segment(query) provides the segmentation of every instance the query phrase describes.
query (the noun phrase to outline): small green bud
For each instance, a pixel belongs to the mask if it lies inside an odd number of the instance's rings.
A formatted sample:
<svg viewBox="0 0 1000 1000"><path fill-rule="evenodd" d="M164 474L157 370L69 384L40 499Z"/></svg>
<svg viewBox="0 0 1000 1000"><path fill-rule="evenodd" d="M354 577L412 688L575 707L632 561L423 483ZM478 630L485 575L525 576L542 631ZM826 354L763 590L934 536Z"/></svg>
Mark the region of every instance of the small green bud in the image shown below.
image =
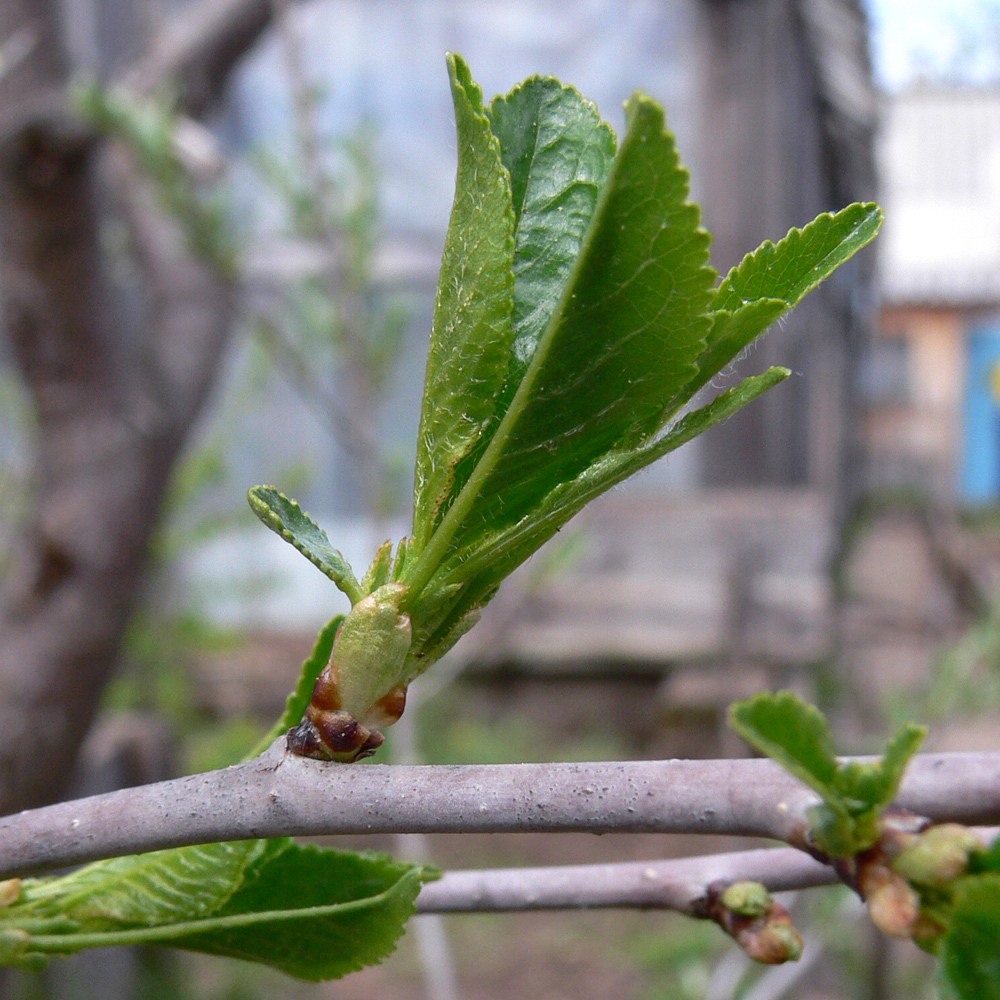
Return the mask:
<svg viewBox="0 0 1000 1000"><path fill-rule="evenodd" d="M730 885L723 893L721 900L723 906L732 912L744 917L755 917L765 914L771 908L773 901L766 888L761 883L750 881L742 881Z"/></svg>
<svg viewBox="0 0 1000 1000"><path fill-rule="evenodd" d="M374 705L398 686L404 674L406 657L412 641L412 629L409 615L400 612L399 606L407 587L397 583L390 583L369 594L355 605L345 619L336 640L329 667L339 690L342 710L362 721Z"/></svg>
<svg viewBox="0 0 1000 1000"><path fill-rule="evenodd" d="M930 888L943 888L966 872L970 854L983 848L982 841L973 831L962 825L950 823L930 827L892 861L892 869L913 884Z"/></svg>

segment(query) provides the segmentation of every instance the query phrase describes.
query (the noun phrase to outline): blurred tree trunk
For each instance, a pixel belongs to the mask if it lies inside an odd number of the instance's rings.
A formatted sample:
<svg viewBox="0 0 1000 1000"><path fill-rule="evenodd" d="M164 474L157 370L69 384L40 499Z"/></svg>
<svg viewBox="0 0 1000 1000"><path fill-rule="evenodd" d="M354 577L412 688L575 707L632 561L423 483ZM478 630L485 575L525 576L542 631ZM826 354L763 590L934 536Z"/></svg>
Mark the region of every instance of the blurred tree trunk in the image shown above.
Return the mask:
<svg viewBox="0 0 1000 1000"><path fill-rule="evenodd" d="M232 290L226 280L188 252L176 225L158 214L125 150L107 149L73 116L66 99L68 68L60 38L57 0L0 0L0 221L0 296L4 334L33 401L36 419L33 512L24 527L0 599L0 814L52 801L63 790L106 683L115 670L126 625L140 595L150 542L174 464L212 387L231 324ZM233 62L258 36L271 18L267 0L222 0L195 6L169 35L157 40L131 82L146 90L162 79L183 78L186 109L201 112L218 93ZM112 307L112 296L102 275L99 226L108 201L101 197L99 162L129 224L147 295L141 330L125 325Z"/></svg>

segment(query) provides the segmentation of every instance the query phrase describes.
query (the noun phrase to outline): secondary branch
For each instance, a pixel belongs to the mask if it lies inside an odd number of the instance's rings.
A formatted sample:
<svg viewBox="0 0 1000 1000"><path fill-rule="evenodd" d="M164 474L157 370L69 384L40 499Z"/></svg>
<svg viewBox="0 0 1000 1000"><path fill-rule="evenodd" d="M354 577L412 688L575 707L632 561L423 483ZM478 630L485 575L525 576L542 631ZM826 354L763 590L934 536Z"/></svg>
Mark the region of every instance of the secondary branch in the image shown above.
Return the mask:
<svg viewBox="0 0 1000 1000"><path fill-rule="evenodd" d="M423 887L416 903L419 913L484 912L592 908L618 908L667 909L697 917L710 885L746 880L760 882L773 892L835 884L839 881L834 869L793 848L776 848L655 861L528 868L451 871Z"/></svg>

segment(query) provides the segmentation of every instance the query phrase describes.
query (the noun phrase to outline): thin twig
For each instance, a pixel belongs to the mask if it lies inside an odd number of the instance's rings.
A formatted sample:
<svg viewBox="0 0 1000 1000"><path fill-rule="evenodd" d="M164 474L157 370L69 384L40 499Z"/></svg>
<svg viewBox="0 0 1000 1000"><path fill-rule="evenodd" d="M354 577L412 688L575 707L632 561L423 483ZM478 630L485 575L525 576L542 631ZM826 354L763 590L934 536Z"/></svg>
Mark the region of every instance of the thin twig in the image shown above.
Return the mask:
<svg viewBox="0 0 1000 1000"><path fill-rule="evenodd" d="M808 824L807 812L818 797L769 760L645 761L603 763L412 766L330 764L288 754L282 737L254 761L228 768L29 811L0 819L0 878L172 846L263 837L348 833L593 831L705 833L767 837L800 845ZM911 761L897 805L933 820L981 824L1000 823L1000 753L924 754Z"/></svg>
<svg viewBox="0 0 1000 1000"><path fill-rule="evenodd" d="M839 881L834 869L793 848L773 848L657 861L530 868L455 871L446 872L440 880L426 884L418 897L417 908L419 913L484 912L592 908L665 909L698 916L710 885L749 879L763 884L772 892L834 884Z"/></svg>

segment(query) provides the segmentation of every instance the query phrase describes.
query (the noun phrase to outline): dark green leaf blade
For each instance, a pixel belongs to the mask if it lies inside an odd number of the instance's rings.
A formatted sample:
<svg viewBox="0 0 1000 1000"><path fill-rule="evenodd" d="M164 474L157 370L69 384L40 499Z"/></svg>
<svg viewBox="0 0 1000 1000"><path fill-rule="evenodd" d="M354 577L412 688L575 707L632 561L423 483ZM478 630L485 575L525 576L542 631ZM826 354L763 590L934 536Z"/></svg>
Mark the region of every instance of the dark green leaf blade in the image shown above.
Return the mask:
<svg viewBox="0 0 1000 1000"><path fill-rule="evenodd" d="M974 853L970 858L969 869L970 873L992 872L1000 875L1000 834L984 850Z"/></svg>
<svg viewBox="0 0 1000 1000"><path fill-rule="evenodd" d="M815 790L828 802L837 800L836 776L838 767L831 733L827 721L820 711L790 691L763 692L748 700L733 704L730 709L730 725L751 745L776 761Z"/></svg>
<svg viewBox="0 0 1000 1000"><path fill-rule="evenodd" d="M251 509L264 524L296 548L327 576L355 603L364 596L350 566L339 551L333 548L326 533L303 511L297 502L285 496L274 487L261 485L249 489L248 498Z"/></svg>
<svg viewBox="0 0 1000 1000"><path fill-rule="evenodd" d="M170 942L177 947L264 963L298 978L314 981L336 978L384 959L393 949L411 913L422 883L436 876L431 870L396 862L384 856L358 854L290 844L266 862L215 916L222 918L259 914L263 919L244 926L189 933ZM278 914L278 919L266 920L267 913Z"/></svg>
<svg viewBox="0 0 1000 1000"><path fill-rule="evenodd" d="M835 214L824 213L802 229L793 228L777 245L767 241L730 271L716 291L712 304L713 319L705 350L698 360L698 374L684 390L675 406L708 383L775 321L876 236L883 219L882 210L873 203L856 203Z"/></svg>
<svg viewBox="0 0 1000 1000"><path fill-rule="evenodd" d="M783 300L765 298L749 302L732 312L722 310L714 312L705 350L698 360L698 373L675 398L674 406L681 406L694 394L719 374L764 331L790 308Z"/></svg>
<svg viewBox="0 0 1000 1000"><path fill-rule="evenodd" d="M476 545L462 553L462 559L449 565L449 572L442 577L444 585L454 587L465 582L461 597L452 604L451 622L485 605L503 579L528 558L591 500L733 414L790 375L789 369L775 367L758 376L752 376L722 393L705 406L684 416L665 434L634 449L613 452L589 467L571 482L560 484L539 505L516 524L485 535ZM426 655L432 658L437 655L433 646L426 646Z"/></svg>
<svg viewBox="0 0 1000 1000"><path fill-rule="evenodd" d="M411 555L420 552L453 498L455 467L479 442L490 423L507 371L512 336L514 224L509 177L501 162L499 145L483 108L481 92L461 57L449 55L448 60L458 135L458 169L455 198L440 272L418 437Z"/></svg>
<svg viewBox="0 0 1000 1000"><path fill-rule="evenodd" d="M876 203L854 203L836 214L824 213L802 229L793 228L777 245L767 241L730 271L717 290L712 303L712 309L734 312L747 303L764 298L784 300L790 308L876 236L883 221L883 212Z"/></svg>
<svg viewBox="0 0 1000 1000"><path fill-rule="evenodd" d="M957 1000L1000 1000L1000 874L988 873L961 880L955 894L951 926L943 941L940 954L942 979L947 993Z"/></svg>
<svg viewBox="0 0 1000 1000"><path fill-rule="evenodd" d="M462 523L453 526L452 549L467 547L492 529L516 523L556 486L571 480L613 449L634 444L657 430L667 401L695 374L694 361L703 348L713 271L707 266L709 235L700 227L698 208L688 202L688 174L679 162L672 137L665 129L661 107L637 94L627 106L628 127L571 280L483 462L468 483L468 509L456 508Z"/></svg>
<svg viewBox="0 0 1000 1000"><path fill-rule="evenodd" d="M616 143L612 130L600 117L595 106L576 91L552 78L532 77L505 96L494 98L488 110L493 132L499 140L503 164L510 173L516 226L513 270L515 278L513 315L514 333L511 363L504 394L507 403L517 388L568 282L613 163Z"/></svg>

